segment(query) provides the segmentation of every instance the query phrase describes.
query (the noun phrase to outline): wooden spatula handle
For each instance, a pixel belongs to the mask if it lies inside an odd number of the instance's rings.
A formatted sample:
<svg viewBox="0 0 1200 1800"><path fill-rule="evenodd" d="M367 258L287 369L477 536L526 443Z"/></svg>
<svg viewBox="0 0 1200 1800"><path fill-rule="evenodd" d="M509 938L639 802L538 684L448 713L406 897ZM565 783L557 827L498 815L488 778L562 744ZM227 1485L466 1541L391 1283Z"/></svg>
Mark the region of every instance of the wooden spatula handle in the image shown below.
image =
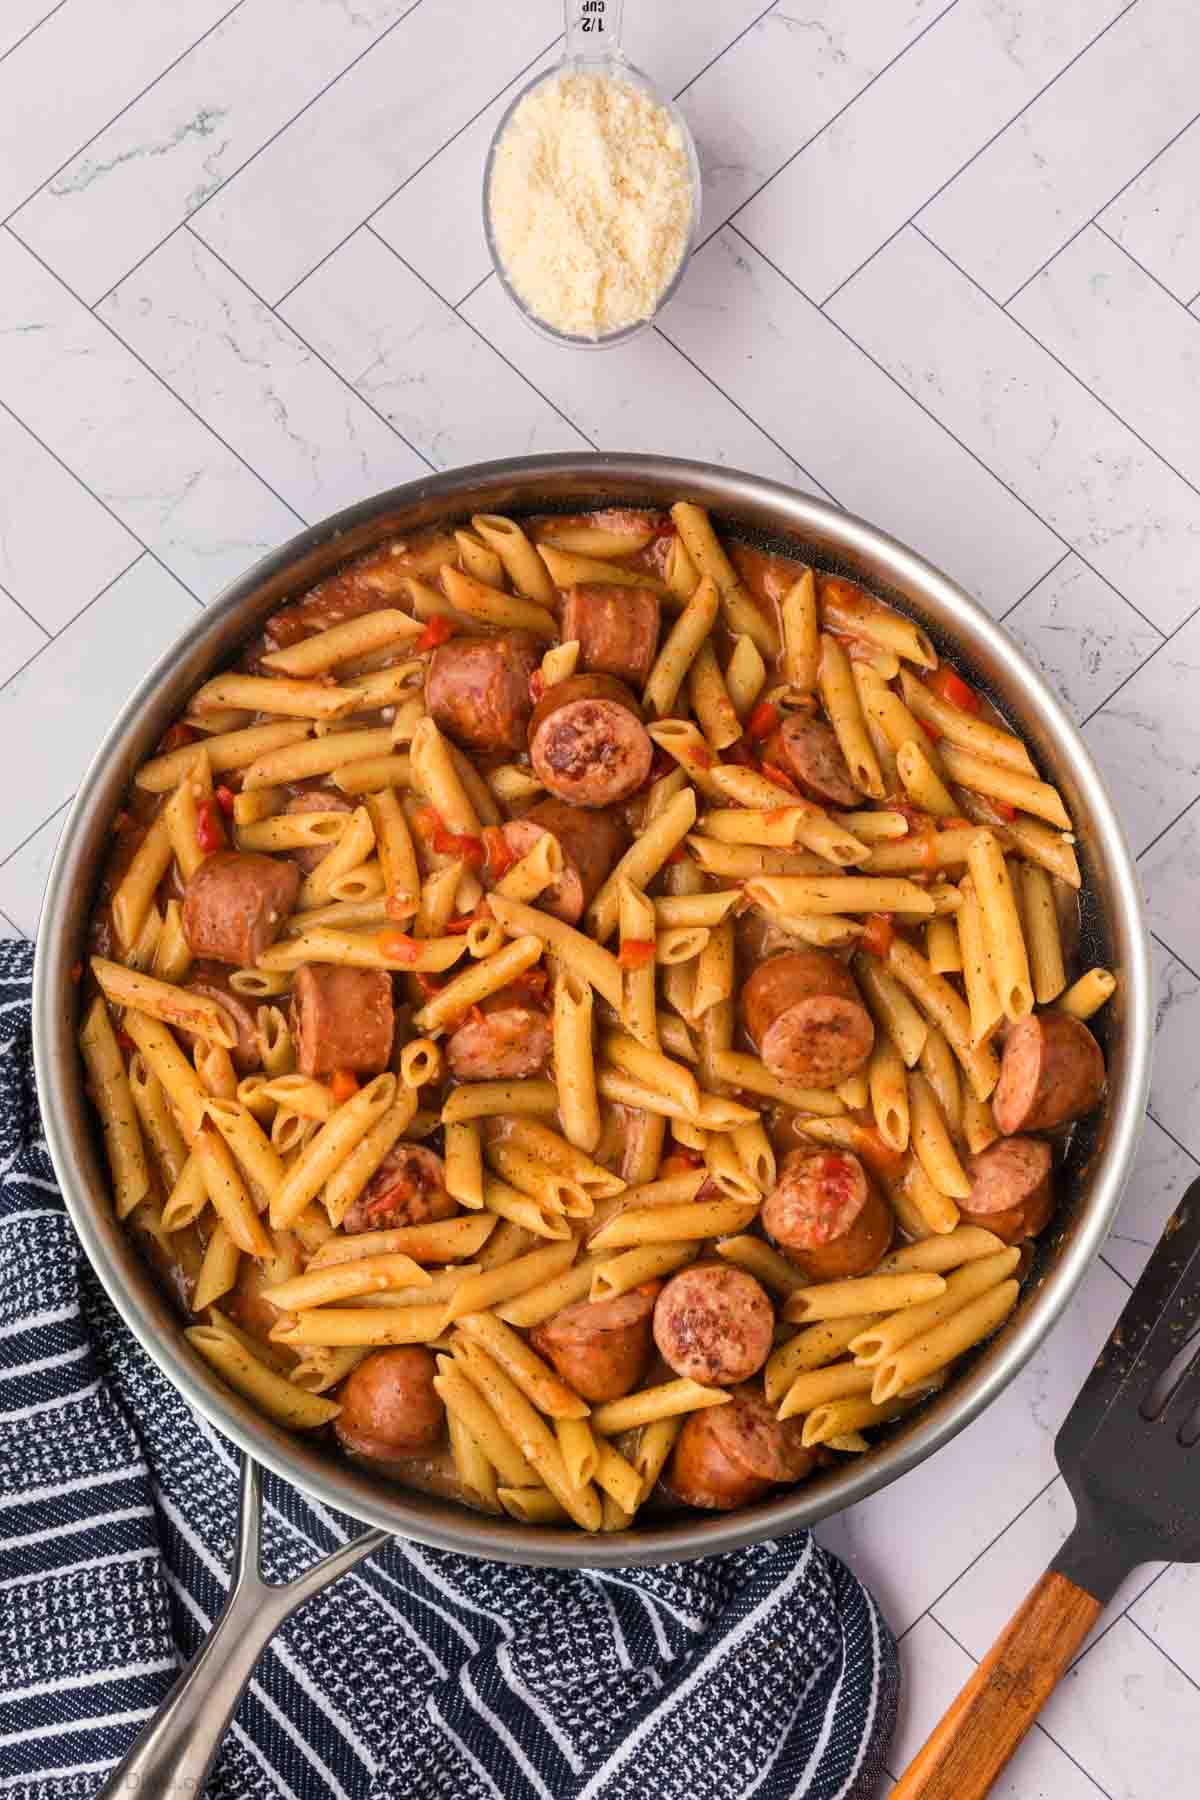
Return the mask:
<svg viewBox="0 0 1200 1800"><path fill-rule="evenodd" d="M1101 1611L1103 1603L1058 1572L1047 1572L1027 1597L981 1664L970 1678L891 1793L890 1800L982 1800L1028 1730Z"/></svg>

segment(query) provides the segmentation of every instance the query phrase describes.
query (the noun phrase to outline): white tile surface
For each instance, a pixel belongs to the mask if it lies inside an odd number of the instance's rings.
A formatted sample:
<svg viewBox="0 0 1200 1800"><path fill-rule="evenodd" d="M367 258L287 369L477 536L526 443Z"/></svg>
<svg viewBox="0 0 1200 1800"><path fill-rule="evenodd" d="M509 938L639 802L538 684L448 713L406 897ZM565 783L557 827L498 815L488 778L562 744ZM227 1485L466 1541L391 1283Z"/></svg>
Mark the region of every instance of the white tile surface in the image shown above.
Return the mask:
<svg viewBox="0 0 1200 1800"><path fill-rule="evenodd" d="M1041 267L1068 238L1117 195L1196 114L1200 82L1200 41L1191 0L1140 0L1122 11L1112 26L920 215L923 227L994 296L1004 301ZM993 199L1004 195L1004 229L995 230ZM1161 76L1150 89L1143 76L1150 56Z"/></svg>
<svg viewBox="0 0 1200 1800"><path fill-rule="evenodd" d="M15 229L88 303L92 304L176 225L195 210L350 62L404 14L413 0L356 0L353 5L331 4L331 0L257 0L230 12L228 19L80 153L16 216ZM281 46L303 43L304 55L281 53Z"/></svg>
<svg viewBox="0 0 1200 1800"><path fill-rule="evenodd" d="M1200 497L911 226L903 232L841 291L829 308L834 317L1095 568L1161 629L1173 630L1197 604L1192 569L1200 550Z"/></svg>
<svg viewBox="0 0 1200 1800"><path fill-rule="evenodd" d="M426 463L189 231L177 233L139 267L97 308L99 314L304 520L315 521L364 496L424 473Z"/></svg>
<svg viewBox="0 0 1200 1800"><path fill-rule="evenodd" d="M1078 723L1085 719L1163 642L1163 634L1145 620L1116 591L1072 552L1031 590L1003 621L1061 698Z"/></svg>
<svg viewBox="0 0 1200 1800"><path fill-rule="evenodd" d="M1099 762L1116 799L1135 853L1140 854L1194 797L1200 758L1200 712L1195 703L1197 677L1200 672L1200 617L1186 623L1086 724L1083 736Z"/></svg>
<svg viewBox="0 0 1200 1800"><path fill-rule="evenodd" d="M70 796L101 738L126 698L153 662L196 617L196 601L148 556L144 556L0 691L0 740L14 748L26 746L20 782L11 783L0 823L0 857L7 857ZM30 756L28 746L37 744L38 754ZM21 906L27 911L28 891Z"/></svg>
<svg viewBox="0 0 1200 1800"><path fill-rule="evenodd" d="M1037 339L1158 451L1195 489L1200 480L1200 323L1102 232L1090 226L1077 236L1014 301L1009 309ZM1130 343L1139 346L1136 359L1127 354Z"/></svg>
<svg viewBox="0 0 1200 1800"><path fill-rule="evenodd" d="M700 250L662 321L663 333L706 371L843 505L874 520L936 560L998 614L1008 608L1061 556L1063 547L1003 486L849 342L843 334L736 233L721 232Z"/></svg>
<svg viewBox="0 0 1200 1800"><path fill-rule="evenodd" d="M1175 296L1188 305L1200 292L1200 122L1191 123L1098 217L1098 223Z"/></svg>
<svg viewBox="0 0 1200 1800"><path fill-rule="evenodd" d="M0 584L51 633L58 630L142 552L137 539L10 413L0 408ZM49 541L55 546L52 558L46 554Z"/></svg>
<svg viewBox="0 0 1200 1800"><path fill-rule="evenodd" d="M11 235L0 232L0 388L8 406L99 496L138 539L155 551L194 593L208 599L252 560L296 531L301 521L156 378Z"/></svg>
<svg viewBox="0 0 1200 1800"><path fill-rule="evenodd" d="M0 935L32 932L63 809L102 733L141 671L229 579L312 517L422 469L532 451L645 448L699 456L827 490L962 579L1022 642L1079 720L1131 830L1158 944L1158 1046L1151 1115L1114 1230L1070 1311L998 1403L932 1461L821 1531L874 1586L902 1640L907 1692L890 1766L897 1774L1070 1524L1051 1453L1055 1430L1200 1158L1196 1046L1200 1041L1200 466L1194 331L1200 330L1200 37L1191 0L953 0L661 1L628 7L629 54L682 100L704 162L707 235L662 332L605 356L562 355L523 329L488 275L478 209L485 143L512 90L559 39L558 0L257 0L9 0L0 7L0 220L15 206L14 235L0 227L0 751L20 773L0 809ZM1194 1800L1200 1741L1197 1576L1149 1569L1119 1597L1115 1617L994 1790L1000 1800ZM871 255L824 313L796 289L822 294ZM1005 314L983 287L1004 298L1046 265Z"/></svg>
<svg viewBox="0 0 1200 1800"><path fill-rule="evenodd" d="M196 230L268 301L276 301L306 275L406 179L554 39L561 28L561 7L553 0L523 0L519 7L496 6L492 0L457 0L453 6L420 4L366 57L327 90L200 211Z"/></svg>
<svg viewBox="0 0 1200 1800"><path fill-rule="evenodd" d="M6 216L25 200L229 10L234 0L175 0L168 6L157 0L67 0L6 57L0 68L0 216ZM26 0L20 0L18 14L30 11Z"/></svg>
<svg viewBox="0 0 1200 1800"><path fill-rule="evenodd" d="M823 131L740 213L738 226L814 300L823 302L1050 81L1116 14L1121 0L1063 0L1050 7L1038 0L961 0L855 104ZM937 93L938 105L928 105L924 97Z"/></svg>
<svg viewBox="0 0 1200 1800"><path fill-rule="evenodd" d="M488 343L439 299L386 245L364 228L316 270L279 309L283 317L430 462L439 467L486 458L586 447L586 442Z"/></svg>

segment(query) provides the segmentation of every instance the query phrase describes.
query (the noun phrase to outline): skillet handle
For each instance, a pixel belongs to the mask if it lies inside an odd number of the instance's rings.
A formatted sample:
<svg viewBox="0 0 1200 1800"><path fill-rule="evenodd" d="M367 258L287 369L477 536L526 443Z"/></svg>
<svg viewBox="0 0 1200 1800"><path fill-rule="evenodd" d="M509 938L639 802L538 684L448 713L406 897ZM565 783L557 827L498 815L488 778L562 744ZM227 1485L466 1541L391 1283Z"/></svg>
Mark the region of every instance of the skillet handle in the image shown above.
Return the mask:
<svg viewBox="0 0 1200 1800"><path fill-rule="evenodd" d="M1102 1610L1103 1602L1053 1569L1037 1583L893 1789L889 1800L982 1800L1026 1733Z"/></svg>
<svg viewBox="0 0 1200 1800"><path fill-rule="evenodd" d="M260 1567L262 1474L256 1463L246 1457L242 1470L239 1529L228 1599L210 1634L126 1755L101 1788L97 1800L198 1800L226 1731L263 1648L295 1607L390 1540L386 1531L371 1531L326 1557L292 1582L277 1585L263 1580Z"/></svg>

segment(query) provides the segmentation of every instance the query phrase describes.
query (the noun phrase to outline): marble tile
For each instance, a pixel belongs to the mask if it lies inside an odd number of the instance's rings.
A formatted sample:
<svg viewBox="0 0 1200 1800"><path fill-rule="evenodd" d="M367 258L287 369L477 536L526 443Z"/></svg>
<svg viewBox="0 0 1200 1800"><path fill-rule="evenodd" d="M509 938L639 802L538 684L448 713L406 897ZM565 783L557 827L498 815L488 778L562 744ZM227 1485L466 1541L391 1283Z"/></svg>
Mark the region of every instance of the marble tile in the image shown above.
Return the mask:
<svg viewBox="0 0 1200 1800"><path fill-rule="evenodd" d="M439 468L481 459L584 447L586 441L486 342L368 230L363 229L316 270L279 309L283 318L308 342L425 457Z"/></svg>
<svg viewBox="0 0 1200 1800"><path fill-rule="evenodd" d="M1056 1432L1128 1295L1126 1285L1101 1262L1095 1263L1072 1302L1032 1360L984 1414L941 1451L888 1488L818 1526L819 1540L848 1563L877 1595L895 1632L904 1632L1006 1528L1056 1473L1052 1446ZM937 1530L929 1531L929 1519L937 1518Z"/></svg>
<svg viewBox="0 0 1200 1800"><path fill-rule="evenodd" d="M264 552L292 535L302 522L155 377L12 236L0 232L0 392L9 406L197 596L208 599Z"/></svg>
<svg viewBox="0 0 1200 1800"><path fill-rule="evenodd" d="M0 911L0 941L10 941L22 938L24 934Z"/></svg>
<svg viewBox="0 0 1200 1800"><path fill-rule="evenodd" d="M1200 497L918 232L909 227L875 258L830 304L831 315L1094 567L1163 631L1174 630L1197 604L1192 570L1200 550Z"/></svg>
<svg viewBox="0 0 1200 1800"><path fill-rule="evenodd" d="M933 1606L932 1615L973 1658L981 1660L1022 1601L1054 1559L1075 1525L1075 1508L1064 1480L1060 1476L1034 1501ZM1158 1562L1141 1566L1127 1577L1081 1647L1081 1655L1160 1574L1165 1564Z"/></svg>
<svg viewBox="0 0 1200 1800"><path fill-rule="evenodd" d="M34 939L50 865L66 818L65 806L57 812L0 865L0 907L23 935Z"/></svg>
<svg viewBox="0 0 1200 1800"><path fill-rule="evenodd" d="M0 589L0 682L4 681L41 649L47 643L47 635L14 601L7 593Z"/></svg>
<svg viewBox="0 0 1200 1800"><path fill-rule="evenodd" d="M498 283L490 280L463 305L462 314L599 448L672 454L732 465L812 489L814 481L792 458L782 451L667 340L658 332L647 332L625 345L604 352L603 380L596 381L592 361L532 333Z"/></svg>
<svg viewBox="0 0 1200 1800"><path fill-rule="evenodd" d="M1185 1152L1152 1117L1148 1117L1120 1209L1101 1250L1105 1260L1130 1282L1135 1284L1158 1241L1162 1230L1189 1185L1200 1175L1200 1163Z"/></svg>
<svg viewBox="0 0 1200 1800"><path fill-rule="evenodd" d="M1009 309L1031 333L1196 488L1200 483L1200 324L1102 232L1088 226L1018 296Z"/></svg>
<svg viewBox="0 0 1200 1800"><path fill-rule="evenodd" d="M1121 0L1062 0L1052 7L1035 0L1012 0L1000 7L987 0L961 0L866 93L815 138L739 215L738 226L812 298L822 303L1049 82L1117 13ZM924 97L935 93L939 104L929 106Z"/></svg>
<svg viewBox="0 0 1200 1800"><path fill-rule="evenodd" d="M1176 1663L1196 1682L1200 1685L1200 1566L1180 1563L1170 1568L1153 1588L1149 1589L1130 1610L1131 1619Z"/></svg>
<svg viewBox="0 0 1200 1800"><path fill-rule="evenodd" d="M286 294L558 35L562 14L555 0L526 0L518 7L497 7L492 0L456 0L455 6L415 5L402 23L297 117L199 213L195 224L201 236L269 302Z"/></svg>
<svg viewBox="0 0 1200 1800"><path fill-rule="evenodd" d="M354 5L318 0L255 0L255 4L234 8L226 21L63 168L17 215L14 228L88 303L93 303L183 219L190 215L350 62L405 14L413 0L354 0ZM284 45L303 45L303 54L279 53Z"/></svg>
<svg viewBox="0 0 1200 1800"><path fill-rule="evenodd" d="M888 1767L900 1775L975 1668L971 1657L930 1617L922 1618L900 1642L903 1687L897 1731L888 1756ZM1101 1791L1036 1724L990 1790L991 1800L1098 1800Z"/></svg>
<svg viewBox="0 0 1200 1800"><path fill-rule="evenodd" d="M6 0L0 19L0 56L5 55L62 4L64 0Z"/></svg>
<svg viewBox="0 0 1200 1800"><path fill-rule="evenodd" d="M177 233L121 283L98 310L102 318L305 520L314 522L352 502L426 472L428 465L189 231Z"/></svg>
<svg viewBox="0 0 1200 1800"><path fill-rule="evenodd" d="M1156 941L1153 946L1155 966L1155 1054L1150 1097L1150 1111L1194 1158L1200 1159L1200 1092L1196 1080L1196 1047L1200 1040L1200 977Z"/></svg>
<svg viewBox="0 0 1200 1800"><path fill-rule="evenodd" d="M0 858L5 858L69 798L121 705L144 674L196 616L196 601L149 556L143 556L31 663L0 689L0 741L15 747L37 743L38 755L24 757L21 781L11 784L0 819Z"/></svg>
<svg viewBox="0 0 1200 1800"><path fill-rule="evenodd" d="M995 615L1003 612L1062 556L1062 543L882 371L867 362L852 342L733 231L726 230L702 247L662 320L662 330L843 504L913 545L973 592Z"/></svg>
<svg viewBox="0 0 1200 1800"><path fill-rule="evenodd" d="M1080 228L1119 193L1195 115L1200 84L1200 41L1191 0L1141 0L1121 10L1113 25L920 214L921 226L990 293L1002 301L1013 294ZM1148 58L1153 58L1156 79L1151 93L1144 78ZM1003 229L996 230L995 196L1003 195Z"/></svg>
<svg viewBox="0 0 1200 1800"><path fill-rule="evenodd" d="M1142 853L1197 793L1200 764L1200 710L1196 705L1197 679L1200 672L1200 619L1198 615L1174 635L1086 724L1083 734L1114 795L1135 855Z"/></svg>
<svg viewBox="0 0 1200 1800"><path fill-rule="evenodd" d="M138 541L32 435L12 414L0 407L0 582L51 634L58 630L142 552Z"/></svg>
<svg viewBox="0 0 1200 1800"><path fill-rule="evenodd" d="M1127 1619L1120 1619L1068 1673L1042 1712L1044 1727L1072 1758L1100 1781L1111 1800L1147 1800L1150 1795L1182 1800L1194 1791L1196 1746L1200 1739L1200 1691Z"/></svg>
<svg viewBox="0 0 1200 1800"><path fill-rule="evenodd" d="M1071 552L1005 618L1004 623L1079 723L1088 716L1163 642L1163 635L1143 618L1106 582Z"/></svg>
<svg viewBox="0 0 1200 1800"><path fill-rule="evenodd" d="M869 94L872 81L954 7L945 0L901 0L885 6L864 6L853 0L812 0L802 7L779 4L767 12L683 97L682 106L700 150L704 181L703 233L711 234L859 94Z"/></svg>
<svg viewBox="0 0 1200 1800"><path fill-rule="evenodd" d="M1176 297L1188 305L1200 290L1200 121L1193 122L1098 215L1098 223Z"/></svg>
<svg viewBox="0 0 1200 1800"><path fill-rule="evenodd" d="M182 54L231 9L232 0L175 0L168 6L157 0L67 0L6 57L0 68L0 218L12 212ZM18 18L32 10L27 0L18 0Z"/></svg>
<svg viewBox="0 0 1200 1800"><path fill-rule="evenodd" d="M1152 927L1193 968L1200 967L1200 911L1197 906L1197 895L1200 891L1200 811L1194 803L1146 852L1141 861L1140 869Z"/></svg>

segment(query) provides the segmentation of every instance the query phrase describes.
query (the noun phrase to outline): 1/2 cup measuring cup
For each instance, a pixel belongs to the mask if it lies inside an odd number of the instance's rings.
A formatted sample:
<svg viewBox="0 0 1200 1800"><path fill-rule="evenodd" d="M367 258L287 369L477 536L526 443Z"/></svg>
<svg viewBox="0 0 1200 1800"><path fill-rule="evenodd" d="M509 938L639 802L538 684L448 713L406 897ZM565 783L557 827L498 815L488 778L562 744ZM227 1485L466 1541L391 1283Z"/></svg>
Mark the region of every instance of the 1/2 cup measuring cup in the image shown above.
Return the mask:
<svg viewBox="0 0 1200 1800"><path fill-rule="evenodd" d="M676 291L684 273L699 229L701 180L696 149L687 123L673 101L662 94L651 79L627 60L621 48L624 0L564 0L564 54L553 67L538 74L519 91L504 113L491 140L485 164L482 196L484 232L496 275L523 318L538 334L558 344L591 349L608 347L625 342L647 328ZM674 130L685 161L690 195L690 210L678 260L643 315L608 330L577 332L560 329L538 313L513 280L499 247L491 203L497 152L520 106L531 94L571 75L596 77L631 89L662 110Z"/></svg>

